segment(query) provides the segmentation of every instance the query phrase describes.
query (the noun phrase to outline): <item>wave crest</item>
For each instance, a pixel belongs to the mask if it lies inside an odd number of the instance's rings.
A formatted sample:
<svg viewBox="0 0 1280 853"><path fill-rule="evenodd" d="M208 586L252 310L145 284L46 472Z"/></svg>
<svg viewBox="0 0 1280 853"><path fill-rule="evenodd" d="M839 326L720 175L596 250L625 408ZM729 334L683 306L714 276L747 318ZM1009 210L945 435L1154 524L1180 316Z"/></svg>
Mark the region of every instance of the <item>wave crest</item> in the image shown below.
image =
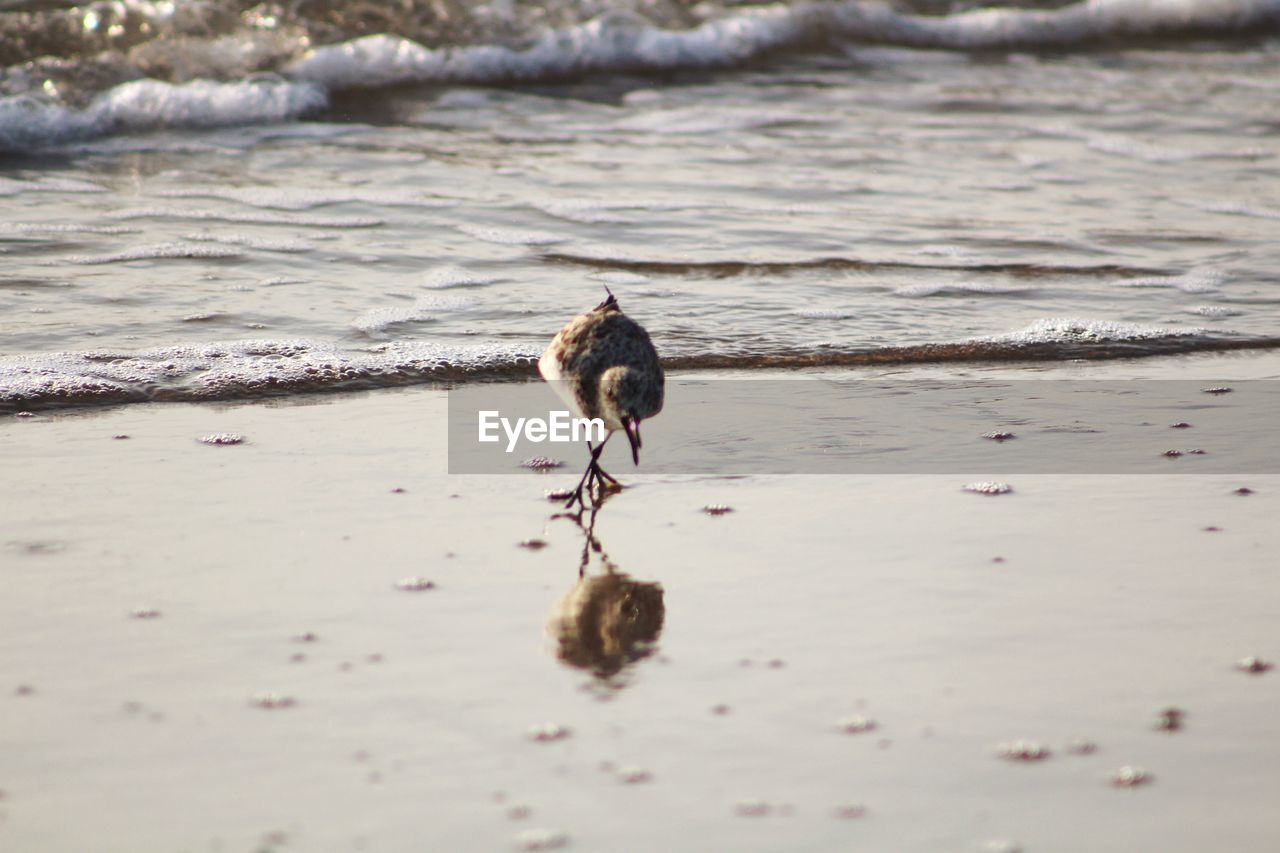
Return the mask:
<svg viewBox="0 0 1280 853"><path fill-rule="evenodd" d="M106 351L51 353L0 358L0 412L166 400L202 401L260 397L270 395L387 387L434 381L453 382L479 379L534 378L539 352L517 346L484 345L468 347L399 341L351 351L312 341L273 341L267 340L170 347L129 354ZM996 362L1126 358L1206 351L1280 348L1280 338L1251 338L1087 320L1045 319L1017 332L963 341L877 348L786 350L757 354L716 353L701 351L668 354L663 365L676 370L734 369L741 370L874 366L963 362ZM375 317L369 327L380 329L383 317Z"/></svg>

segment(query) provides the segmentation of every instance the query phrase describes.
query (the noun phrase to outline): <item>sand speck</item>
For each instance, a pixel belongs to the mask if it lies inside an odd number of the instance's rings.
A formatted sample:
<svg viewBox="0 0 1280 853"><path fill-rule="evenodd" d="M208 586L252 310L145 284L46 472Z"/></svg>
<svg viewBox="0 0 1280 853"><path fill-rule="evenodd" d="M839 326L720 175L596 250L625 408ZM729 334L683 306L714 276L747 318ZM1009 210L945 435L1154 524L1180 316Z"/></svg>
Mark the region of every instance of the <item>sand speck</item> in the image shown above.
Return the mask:
<svg viewBox="0 0 1280 853"><path fill-rule="evenodd" d="M546 723L531 727L527 734L530 740L537 742L552 742L564 740L570 737L572 731L566 727L553 723Z"/></svg>
<svg viewBox="0 0 1280 853"><path fill-rule="evenodd" d="M1154 722L1154 728L1159 731L1174 732L1181 730L1184 724L1185 712L1177 707L1169 707L1159 711Z"/></svg>
<svg viewBox="0 0 1280 853"><path fill-rule="evenodd" d="M1002 495L1011 493L1013 489L1011 485L999 482L978 482L967 484L963 488L964 491L976 494L992 496Z"/></svg>
<svg viewBox="0 0 1280 853"><path fill-rule="evenodd" d="M841 718L837 723L837 727L841 732L849 734L865 733L876 729L877 725L875 721L864 716L860 715L852 715Z"/></svg>
<svg viewBox="0 0 1280 853"><path fill-rule="evenodd" d="M199 442L214 446L232 446L242 444L246 441L245 436L232 433L219 433L204 436L199 439Z"/></svg>
<svg viewBox="0 0 1280 853"><path fill-rule="evenodd" d="M1051 752L1047 747L1037 742L1024 740L1017 740L1002 743L997 746L997 753L1001 758L1012 761L1027 762L1041 761L1049 757Z"/></svg>
<svg viewBox="0 0 1280 853"><path fill-rule="evenodd" d="M396 588L403 591L417 592L435 589L435 583L427 578L416 577L407 577L397 581Z"/></svg>
<svg viewBox="0 0 1280 853"><path fill-rule="evenodd" d="M1239 670L1250 674L1261 674L1267 672L1273 668L1273 664L1255 656L1248 656L1238 661L1235 667Z"/></svg>
<svg viewBox="0 0 1280 853"><path fill-rule="evenodd" d="M1113 772L1110 776L1111 784L1117 787L1136 787L1150 783L1155 778L1142 767L1126 765Z"/></svg>

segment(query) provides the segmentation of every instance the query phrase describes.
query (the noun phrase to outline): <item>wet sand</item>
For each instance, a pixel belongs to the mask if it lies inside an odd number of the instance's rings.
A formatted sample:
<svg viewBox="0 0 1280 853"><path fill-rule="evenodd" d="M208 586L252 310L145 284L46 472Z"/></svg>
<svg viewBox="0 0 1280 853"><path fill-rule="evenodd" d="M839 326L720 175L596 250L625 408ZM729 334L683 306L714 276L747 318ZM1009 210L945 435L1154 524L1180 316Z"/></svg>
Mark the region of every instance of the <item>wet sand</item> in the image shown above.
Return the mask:
<svg viewBox="0 0 1280 853"><path fill-rule="evenodd" d="M599 511L590 574L602 575L606 560L641 586L599 584L573 599L586 534L543 497L544 489L570 485L574 473L447 476L444 391L426 388L223 405L158 403L0 421L7 485L0 507L0 622L0 849L29 851L474 850L569 847L576 850L784 850L1265 851L1280 840L1280 671L1251 674L1236 668L1242 657L1280 660L1275 615L1280 476L1021 476L999 497L964 492L975 476L623 477L632 486ZM1208 359L1078 369L1098 375L1276 375L1273 361ZM1121 788L1110 777L1125 766L1145 768L1147 783ZM558 649L578 662L621 670L605 679L558 659ZM244 444L212 447L198 439L223 432L244 435ZM1161 730L1159 714L1172 706L1184 712L1177 731ZM1040 761L1001 757L1001 743L1025 754L1048 748Z"/></svg>

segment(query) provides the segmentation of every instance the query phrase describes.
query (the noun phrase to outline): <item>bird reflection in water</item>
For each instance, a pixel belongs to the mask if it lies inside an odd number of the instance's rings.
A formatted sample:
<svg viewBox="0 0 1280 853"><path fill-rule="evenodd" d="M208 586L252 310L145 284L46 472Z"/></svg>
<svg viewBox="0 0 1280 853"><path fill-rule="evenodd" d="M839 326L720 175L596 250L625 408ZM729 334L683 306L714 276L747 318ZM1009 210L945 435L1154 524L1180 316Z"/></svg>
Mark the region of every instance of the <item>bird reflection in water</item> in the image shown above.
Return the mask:
<svg viewBox="0 0 1280 853"><path fill-rule="evenodd" d="M573 520L583 532L585 540L578 571L578 581L557 604L548 622L548 632L556 643L557 657L567 665L590 671L599 681L599 686L614 690L624 686L626 670L634 663L651 655L663 626L665 609L661 584L635 580L619 570L603 549L593 529L602 503L587 510L553 516ZM590 572L593 555L598 558L603 571L594 575ZM584 523L583 516L589 514L589 521Z"/></svg>

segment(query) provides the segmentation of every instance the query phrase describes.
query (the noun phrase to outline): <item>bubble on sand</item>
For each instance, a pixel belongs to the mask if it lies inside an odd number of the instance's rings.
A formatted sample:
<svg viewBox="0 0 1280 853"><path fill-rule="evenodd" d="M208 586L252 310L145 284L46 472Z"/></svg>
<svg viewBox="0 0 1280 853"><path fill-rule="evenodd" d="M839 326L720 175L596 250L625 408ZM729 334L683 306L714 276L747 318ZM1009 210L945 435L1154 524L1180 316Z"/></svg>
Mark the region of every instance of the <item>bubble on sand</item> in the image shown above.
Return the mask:
<svg viewBox="0 0 1280 853"><path fill-rule="evenodd" d="M1255 656L1248 656L1237 662L1236 668L1244 672L1251 674L1261 674L1273 669L1273 664Z"/></svg>
<svg viewBox="0 0 1280 853"><path fill-rule="evenodd" d="M526 830L518 834L515 839L516 848L523 851L540 851L557 850L565 848L569 842L569 836L566 832L543 829Z"/></svg>
<svg viewBox="0 0 1280 853"><path fill-rule="evenodd" d="M158 609L152 608L136 608L129 612L129 618L140 620L148 620L160 618L161 613Z"/></svg>
<svg viewBox="0 0 1280 853"><path fill-rule="evenodd" d="M571 734L571 729L557 724L549 723L532 726L528 732L528 738L536 742L552 742L567 739Z"/></svg>
<svg viewBox="0 0 1280 853"><path fill-rule="evenodd" d="M1214 395L1220 395L1233 392L1234 389L1228 386L1218 386L1204 389L1203 392Z"/></svg>
<svg viewBox="0 0 1280 853"><path fill-rule="evenodd" d="M1175 732L1182 729L1185 712L1177 707L1169 707L1162 710L1157 714L1153 725L1156 730L1170 732Z"/></svg>
<svg viewBox="0 0 1280 853"><path fill-rule="evenodd" d="M396 487L389 490L394 494L403 494L408 491L402 487Z"/></svg>
<svg viewBox="0 0 1280 853"><path fill-rule="evenodd" d="M113 440L126 440L131 437L127 434L117 434L112 436Z"/></svg>
<svg viewBox="0 0 1280 853"><path fill-rule="evenodd" d="M518 543L518 547L524 548L530 550L536 551L547 547L549 543L544 540L537 538L528 538Z"/></svg>
<svg viewBox="0 0 1280 853"><path fill-rule="evenodd" d="M562 461L541 456L536 456L525 460L520 463L520 467L541 471L562 467L564 464Z"/></svg>
<svg viewBox="0 0 1280 853"><path fill-rule="evenodd" d="M852 802L839 805L835 808L833 813L836 818L845 819L857 819L866 815L866 806L860 803Z"/></svg>
<svg viewBox="0 0 1280 853"><path fill-rule="evenodd" d="M1222 532L1222 528L1217 526L1207 526L1202 528L1202 532Z"/></svg>
<svg viewBox="0 0 1280 853"><path fill-rule="evenodd" d="M396 586L399 590L406 591L415 592L431 590L435 588L435 583L427 578L416 577L407 577L397 581Z"/></svg>
<svg viewBox="0 0 1280 853"><path fill-rule="evenodd" d="M852 715L841 718L837 723L839 730L845 733L852 734L868 732L874 730L877 726L875 721L861 715Z"/></svg>
<svg viewBox="0 0 1280 853"><path fill-rule="evenodd" d="M1051 751L1045 746L1037 742L1022 740L1002 743L997 746L997 753L1001 758L1012 761L1033 762L1046 759L1051 755Z"/></svg>
<svg viewBox="0 0 1280 853"><path fill-rule="evenodd" d="M702 512L711 516L721 516L733 512L733 508L724 504L709 504L703 507Z"/></svg>
<svg viewBox="0 0 1280 853"><path fill-rule="evenodd" d="M15 414L15 417L22 418L31 418L35 417L34 413L27 411L20 411Z"/></svg>
<svg viewBox="0 0 1280 853"><path fill-rule="evenodd" d="M1179 429L1185 429L1193 427L1190 423L1184 422L1178 422L1176 423L1170 424L1170 428Z"/></svg>
<svg viewBox="0 0 1280 853"><path fill-rule="evenodd" d="M1233 494L1240 496L1247 496L1255 494L1254 490L1248 487L1241 487L1234 490Z"/></svg>
<svg viewBox="0 0 1280 853"><path fill-rule="evenodd" d="M1126 765L1113 772L1110 776L1111 784L1117 787L1136 787L1150 783L1155 778L1142 767Z"/></svg>
<svg viewBox="0 0 1280 853"><path fill-rule="evenodd" d="M985 434L981 437L998 442L1003 442L1014 439L1017 437L1014 433L1005 431L992 431Z"/></svg>
<svg viewBox="0 0 1280 853"><path fill-rule="evenodd" d="M964 491L977 494L994 496L1011 493L1013 489L1011 485L1005 483L995 482L979 482L967 484L963 488Z"/></svg>
<svg viewBox="0 0 1280 853"><path fill-rule="evenodd" d="M238 445L244 443L246 438L242 435L231 433L221 433L217 434L212 434L201 437L199 441L206 444L216 446L229 446Z"/></svg>
<svg viewBox="0 0 1280 853"><path fill-rule="evenodd" d="M557 501L566 500L574 495L574 490L570 489L552 489L544 491L544 497L550 501Z"/></svg>
<svg viewBox="0 0 1280 853"><path fill-rule="evenodd" d="M275 693L263 693L252 696L249 703L255 707L266 709L280 709L292 707L297 704L296 700L292 697L286 695Z"/></svg>

